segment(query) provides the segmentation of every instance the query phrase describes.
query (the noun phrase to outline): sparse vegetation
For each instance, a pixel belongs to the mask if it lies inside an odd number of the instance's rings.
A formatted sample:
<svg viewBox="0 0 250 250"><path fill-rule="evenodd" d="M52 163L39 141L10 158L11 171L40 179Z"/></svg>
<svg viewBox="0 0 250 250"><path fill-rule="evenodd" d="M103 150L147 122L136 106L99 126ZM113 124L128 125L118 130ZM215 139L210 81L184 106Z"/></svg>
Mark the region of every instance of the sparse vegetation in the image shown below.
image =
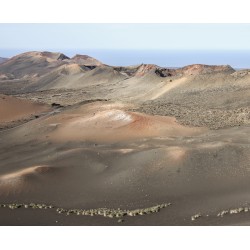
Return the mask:
<svg viewBox="0 0 250 250"><path fill-rule="evenodd" d="M207 127L211 129L215 130L223 128L250 124L250 111L249 107L229 109L225 109L217 108L210 109L202 107L196 104L186 105L182 105L157 101L150 101L144 103L138 108L130 110L132 111L143 112L152 115L156 115L169 116L176 117L177 121L181 124L186 126L203 127Z"/></svg>
<svg viewBox="0 0 250 250"><path fill-rule="evenodd" d="M227 210L224 210L218 213L217 216L219 217L223 217L224 215L231 214L236 214L240 213L245 212L245 213L250 211L250 208L248 207L240 207L238 208L231 209Z"/></svg>
<svg viewBox="0 0 250 250"><path fill-rule="evenodd" d="M42 209L55 209L56 212L60 214L71 215L95 216L101 216L111 218L119 218L118 223L123 222L123 219L120 219L126 216L132 216L145 215L154 213L158 213L161 209L165 208L171 205L171 203L165 203L146 208L137 209L133 210L123 210L119 208L117 209L106 208L88 209L87 210L81 209L72 209L58 208L52 205L40 204L33 203L27 204L11 203L13 204L0 204L0 208L4 208L17 209L21 208Z"/></svg>
<svg viewBox="0 0 250 250"><path fill-rule="evenodd" d="M201 217L202 216L199 212L198 214L196 214L192 216L191 217L192 222L193 221Z"/></svg>

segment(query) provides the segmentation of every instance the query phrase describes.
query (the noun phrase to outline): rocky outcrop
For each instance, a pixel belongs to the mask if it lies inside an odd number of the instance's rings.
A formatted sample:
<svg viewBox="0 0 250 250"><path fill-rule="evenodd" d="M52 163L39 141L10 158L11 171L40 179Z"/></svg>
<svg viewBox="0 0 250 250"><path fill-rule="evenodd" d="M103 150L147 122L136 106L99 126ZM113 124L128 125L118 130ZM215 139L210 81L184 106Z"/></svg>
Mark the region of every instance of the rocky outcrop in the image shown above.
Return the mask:
<svg viewBox="0 0 250 250"><path fill-rule="evenodd" d="M115 70L127 76L132 77L136 76L137 77L141 77L147 74L147 73L151 73L154 74L159 67L157 65L151 64L142 64L140 65L120 67L113 67Z"/></svg>
<svg viewBox="0 0 250 250"><path fill-rule="evenodd" d="M153 72L151 73L155 72L158 67L157 65L151 64L143 64L141 65L140 65L134 75L135 76L143 76L148 73L151 72Z"/></svg>
<svg viewBox="0 0 250 250"><path fill-rule="evenodd" d="M193 65L186 66L180 69L177 69L178 72L179 70L182 74L187 75L204 74L210 73L225 72L232 73L236 71L230 66L228 65L218 65L220 66L212 65L195 64Z"/></svg>
<svg viewBox="0 0 250 250"><path fill-rule="evenodd" d="M114 69L124 75L129 76L133 76L136 72L140 66L136 65L137 66L117 66L113 67Z"/></svg>
<svg viewBox="0 0 250 250"><path fill-rule="evenodd" d="M227 73L231 74L235 72L235 71L231 66L227 65L221 65L217 66L213 65L193 64L195 65L190 65L180 68L176 69L162 68L157 68L155 71L156 74L161 77L181 76L196 75L204 74L217 73Z"/></svg>
<svg viewBox="0 0 250 250"><path fill-rule="evenodd" d="M175 76L177 74L176 70L172 69L164 68L157 68L155 71L156 74L161 77L168 77Z"/></svg>

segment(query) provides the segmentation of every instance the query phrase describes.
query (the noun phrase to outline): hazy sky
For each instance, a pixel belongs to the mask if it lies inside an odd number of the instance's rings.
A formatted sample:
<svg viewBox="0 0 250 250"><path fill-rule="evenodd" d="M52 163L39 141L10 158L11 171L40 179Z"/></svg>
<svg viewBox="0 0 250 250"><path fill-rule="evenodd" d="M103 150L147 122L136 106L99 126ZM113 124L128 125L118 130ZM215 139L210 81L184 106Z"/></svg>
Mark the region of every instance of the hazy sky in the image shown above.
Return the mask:
<svg viewBox="0 0 250 250"><path fill-rule="evenodd" d="M177 49L190 50L246 50L250 50L250 24L0 24L0 48L1 52L6 51L6 56L12 49L25 50L53 50L58 51L66 49L126 49L142 49L173 50Z"/></svg>
<svg viewBox="0 0 250 250"><path fill-rule="evenodd" d="M144 63L153 63L162 66L181 66L198 63L207 64L229 64L236 68L250 68L250 24L0 24L0 57L10 57L23 52L35 50L46 51L61 52L71 57L76 54L86 54L94 57L107 64L114 65L130 65Z"/></svg>

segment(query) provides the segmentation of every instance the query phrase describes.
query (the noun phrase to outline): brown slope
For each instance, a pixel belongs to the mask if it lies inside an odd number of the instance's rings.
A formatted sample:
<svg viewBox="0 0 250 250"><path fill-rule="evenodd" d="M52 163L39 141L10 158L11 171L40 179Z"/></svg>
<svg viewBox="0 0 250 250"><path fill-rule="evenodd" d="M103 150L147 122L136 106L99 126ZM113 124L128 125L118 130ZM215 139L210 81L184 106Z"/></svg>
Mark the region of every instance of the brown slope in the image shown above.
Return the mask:
<svg viewBox="0 0 250 250"><path fill-rule="evenodd" d="M96 85L101 85L100 89L106 85L113 84L123 80L127 77L123 75L111 67L103 65L95 68L91 70L88 68L81 68L81 70L76 70L76 73L72 71L73 66L71 65L67 68L71 68L69 74L59 75L55 72L53 72L54 78L50 80L50 74L45 77L40 79L36 85L38 90L59 89L66 89L64 88L73 89L79 89ZM74 67L80 69L80 66L75 64Z"/></svg>
<svg viewBox="0 0 250 250"><path fill-rule="evenodd" d="M74 84L74 82L78 80L85 73L90 70L89 68L75 64L65 64L55 69L41 77L34 83L26 88L26 92L27 91L45 90L57 88L62 88L62 89L66 88L70 88L70 86Z"/></svg>

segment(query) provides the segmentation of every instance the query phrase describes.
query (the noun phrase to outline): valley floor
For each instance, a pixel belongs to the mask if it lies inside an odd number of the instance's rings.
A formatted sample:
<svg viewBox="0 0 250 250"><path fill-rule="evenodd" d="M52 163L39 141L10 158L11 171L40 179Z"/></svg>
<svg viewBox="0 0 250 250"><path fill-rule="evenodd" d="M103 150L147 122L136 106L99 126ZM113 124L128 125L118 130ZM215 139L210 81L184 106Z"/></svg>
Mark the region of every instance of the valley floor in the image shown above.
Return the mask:
<svg viewBox="0 0 250 250"><path fill-rule="evenodd" d="M11 209L7 206L1 208L0 219L2 225L223 225L248 224L250 213L247 209L250 205L249 181L250 175L249 155L250 149L249 133L250 129L248 125L230 127L213 130L202 127L182 126L174 118L163 116L153 116L131 111L134 107L125 103L109 101L94 101L60 108L17 127L0 131L0 204L28 204L32 203L47 204L60 208L85 210L102 208L128 210L145 209L162 204L172 203L168 207L159 209L156 213L146 213L141 215L116 217L105 217L101 215L76 215L78 211L60 214L50 209L19 208ZM228 212L223 216L216 216L224 210Z"/></svg>

